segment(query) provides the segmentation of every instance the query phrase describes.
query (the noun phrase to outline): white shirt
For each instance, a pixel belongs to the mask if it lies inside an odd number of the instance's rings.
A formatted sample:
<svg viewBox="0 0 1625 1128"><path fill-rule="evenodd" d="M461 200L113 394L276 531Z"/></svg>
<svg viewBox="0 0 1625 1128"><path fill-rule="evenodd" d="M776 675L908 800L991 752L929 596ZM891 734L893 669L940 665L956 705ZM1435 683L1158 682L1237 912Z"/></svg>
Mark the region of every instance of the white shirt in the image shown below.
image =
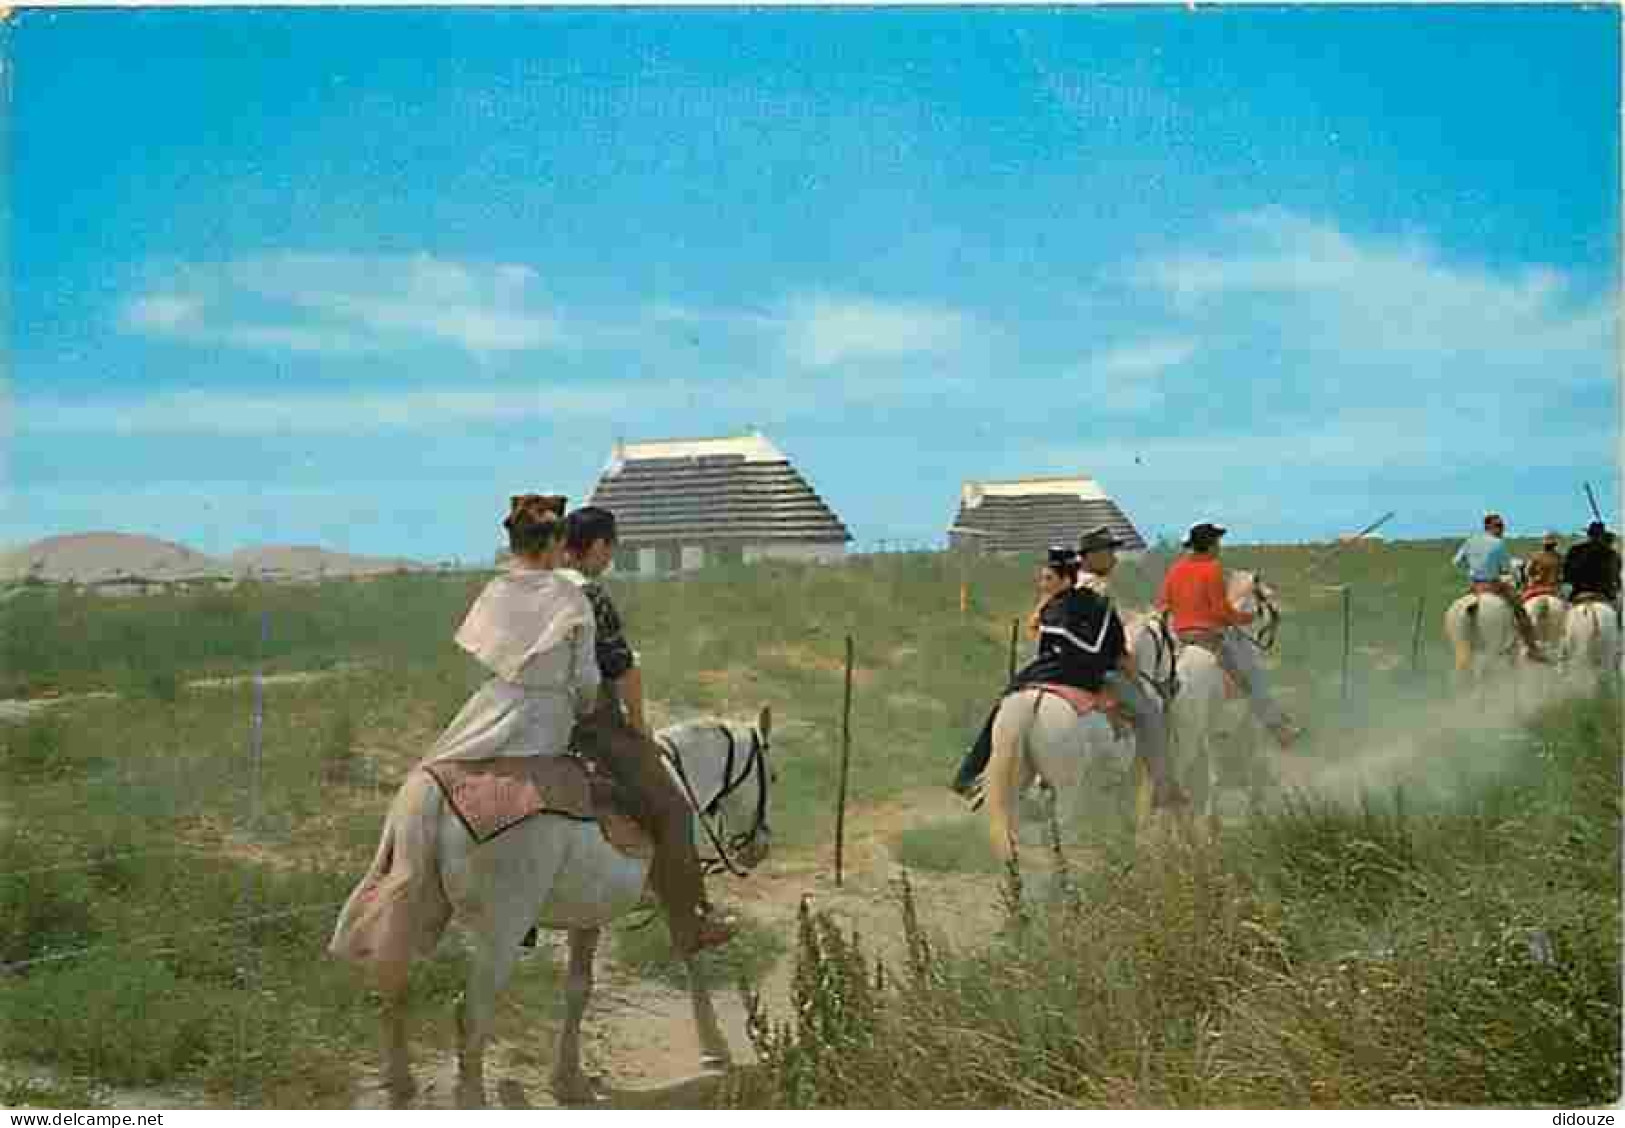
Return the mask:
<svg viewBox="0 0 1625 1128"><path fill-rule="evenodd" d="M433 746L425 761L563 754L575 719L593 707L600 681L594 649L595 631L591 606L578 586L554 572L514 569L493 579L482 591L455 635L455 642L494 674L470 699Z"/></svg>

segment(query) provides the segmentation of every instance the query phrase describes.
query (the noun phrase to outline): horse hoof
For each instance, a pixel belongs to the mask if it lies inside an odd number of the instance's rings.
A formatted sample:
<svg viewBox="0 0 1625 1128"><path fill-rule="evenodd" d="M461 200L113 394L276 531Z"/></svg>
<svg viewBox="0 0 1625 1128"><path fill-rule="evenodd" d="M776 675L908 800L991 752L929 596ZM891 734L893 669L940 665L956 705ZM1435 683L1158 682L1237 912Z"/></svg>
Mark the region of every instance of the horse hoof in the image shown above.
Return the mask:
<svg viewBox="0 0 1625 1128"><path fill-rule="evenodd" d="M733 1064L731 1053L725 1050L720 1052L710 1052L702 1054L700 1061L701 1068L710 1071L725 1071Z"/></svg>
<svg viewBox="0 0 1625 1128"><path fill-rule="evenodd" d="M385 1085L389 1107L396 1110L409 1108L416 1098L418 1091L417 1086L409 1075L403 1078L392 1078Z"/></svg>

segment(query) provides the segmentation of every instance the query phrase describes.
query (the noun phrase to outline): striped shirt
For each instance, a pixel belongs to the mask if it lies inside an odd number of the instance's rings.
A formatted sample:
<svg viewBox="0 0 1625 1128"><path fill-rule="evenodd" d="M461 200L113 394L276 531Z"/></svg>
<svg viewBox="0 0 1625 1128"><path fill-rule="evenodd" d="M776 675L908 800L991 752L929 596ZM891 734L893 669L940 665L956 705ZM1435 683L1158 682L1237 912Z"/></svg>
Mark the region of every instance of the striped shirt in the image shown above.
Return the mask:
<svg viewBox="0 0 1625 1128"><path fill-rule="evenodd" d="M623 623L607 590L598 582L573 569L561 568L558 573L577 584L581 589L593 611L596 631L595 652L600 673L605 680L616 681L637 665L637 656L625 636Z"/></svg>

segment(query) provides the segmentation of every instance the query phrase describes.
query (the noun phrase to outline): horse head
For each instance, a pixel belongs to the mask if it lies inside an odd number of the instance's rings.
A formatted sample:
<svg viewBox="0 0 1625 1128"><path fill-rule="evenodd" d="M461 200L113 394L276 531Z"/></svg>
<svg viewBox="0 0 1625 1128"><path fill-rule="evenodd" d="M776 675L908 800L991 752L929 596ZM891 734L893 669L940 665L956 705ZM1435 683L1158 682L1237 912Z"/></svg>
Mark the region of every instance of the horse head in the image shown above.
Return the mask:
<svg viewBox="0 0 1625 1128"><path fill-rule="evenodd" d="M692 721L660 729L655 738L662 748L669 770L694 809L698 821L715 855L707 861L712 866L740 874L760 864L770 852L772 836L769 818L769 793L776 776L771 760L772 708L763 706L754 725L728 722Z"/></svg>
<svg viewBox="0 0 1625 1128"><path fill-rule="evenodd" d="M1240 611L1254 615L1258 626L1252 637L1261 648L1268 650L1273 646L1281 617L1273 587L1265 582L1261 574L1243 570L1229 572L1227 593L1231 603Z"/></svg>

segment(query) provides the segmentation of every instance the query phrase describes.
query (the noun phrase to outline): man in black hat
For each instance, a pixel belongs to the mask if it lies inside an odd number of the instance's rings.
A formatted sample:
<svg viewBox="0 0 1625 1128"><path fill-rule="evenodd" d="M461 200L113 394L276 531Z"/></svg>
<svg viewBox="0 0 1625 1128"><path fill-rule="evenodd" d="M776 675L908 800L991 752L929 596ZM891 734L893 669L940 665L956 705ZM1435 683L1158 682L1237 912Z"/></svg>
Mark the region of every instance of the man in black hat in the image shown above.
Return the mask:
<svg viewBox="0 0 1625 1128"><path fill-rule="evenodd" d="M1139 679L1133 656L1124 645L1114 666L1104 674L1103 684L1123 706L1135 729L1137 754L1144 762L1160 806L1182 801L1185 797L1171 779L1167 753L1167 726L1161 703L1146 692ZM1080 536L1078 551L1080 566L1077 588L1090 592L1106 602L1119 634L1123 632L1121 620L1109 596L1109 578L1116 565L1116 551L1125 544L1105 525L1087 531Z"/></svg>
<svg viewBox="0 0 1625 1128"><path fill-rule="evenodd" d="M1621 577L1621 557L1612 544L1613 536L1602 521L1593 521L1586 529L1587 539L1571 547L1565 557L1563 567L1563 582L1570 586L1570 600L1574 603L1597 601L1615 602L1619 596Z"/></svg>
<svg viewBox="0 0 1625 1128"><path fill-rule="evenodd" d="M1047 602L1040 614L1038 657L1018 672L1005 691L1005 695L1036 683L1056 683L1099 693L1108 687L1134 711L1138 754L1143 755L1154 786L1153 806L1162 807L1178 804L1184 797L1169 775L1166 759L1166 733L1159 710L1129 677L1120 676L1127 655L1124 628L1110 600L1087 588L1071 587ZM979 806L978 782L990 757L993 721L998 709L995 705L960 769L952 788ZM1084 538L1091 555L1115 551L1107 530L1103 539Z"/></svg>

